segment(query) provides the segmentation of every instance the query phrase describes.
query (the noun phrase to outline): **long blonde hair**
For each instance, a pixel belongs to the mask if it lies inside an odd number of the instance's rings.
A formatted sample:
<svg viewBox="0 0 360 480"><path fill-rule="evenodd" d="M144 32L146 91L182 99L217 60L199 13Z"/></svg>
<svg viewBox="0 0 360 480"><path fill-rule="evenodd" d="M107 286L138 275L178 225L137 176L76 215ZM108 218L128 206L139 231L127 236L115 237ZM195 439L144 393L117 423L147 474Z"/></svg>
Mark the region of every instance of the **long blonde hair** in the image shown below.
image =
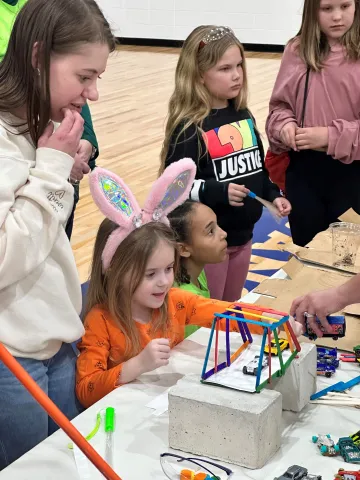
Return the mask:
<svg viewBox="0 0 360 480"><path fill-rule="evenodd" d="M321 0L305 0L302 18L302 22L301 27L296 37L290 40L290 43L298 42L299 55L309 68L315 71L320 71L323 66L323 63L329 53L330 49L326 36L321 32L318 17ZM345 48L348 58L353 61L359 60L360 56L360 0L355 0L355 13L353 25L341 39L341 43Z"/></svg>
<svg viewBox="0 0 360 480"><path fill-rule="evenodd" d="M177 269L179 264L179 255L174 234L171 228L160 222L153 222L146 224L130 233L123 241L118 248L107 271L103 272L101 256L108 238L118 225L106 218L100 226L96 239L93 255L89 288L87 295L86 311L85 316L94 306L99 305L107 309L125 337L126 343L125 358L129 359L137 355L142 350L139 334L132 316L131 305L131 299L143 279L148 261L161 240L174 247L175 255L174 273ZM168 296L160 308L158 314L153 316L151 324L151 332L171 336L171 332L167 332L168 320L168 310L167 306Z"/></svg>
<svg viewBox="0 0 360 480"><path fill-rule="evenodd" d="M198 26L186 39L180 54L175 73L175 88L169 102L168 115L165 132L165 137L161 153L161 162L159 174L164 171L166 158L169 150L171 138L176 128L182 123L182 128L177 138L193 123L196 127L198 144L201 150L202 121L209 115L212 108L211 97L207 89L200 81L202 74L217 64L228 48L233 45L238 45L242 56L243 82L242 87L237 97L233 100L236 110L247 108L248 96L248 89L246 65L244 48L238 39L232 34L227 34L218 40L212 41L199 48L202 39L217 27L213 25ZM199 153L199 158L203 155Z"/></svg>

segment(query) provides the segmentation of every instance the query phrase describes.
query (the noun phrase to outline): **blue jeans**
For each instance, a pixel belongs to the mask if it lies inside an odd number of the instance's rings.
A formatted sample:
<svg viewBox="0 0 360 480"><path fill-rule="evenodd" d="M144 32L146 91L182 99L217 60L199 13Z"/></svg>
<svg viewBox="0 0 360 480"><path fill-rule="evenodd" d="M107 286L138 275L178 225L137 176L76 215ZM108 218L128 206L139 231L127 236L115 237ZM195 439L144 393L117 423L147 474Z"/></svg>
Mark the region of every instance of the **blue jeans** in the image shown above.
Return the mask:
<svg viewBox="0 0 360 480"><path fill-rule="evenodd" d="M59 428L55 423L23 386L12 374L2 362L0 362L0 471L46 438ZM46 361L42 361L26 358L16 358L19 362L49 397L70 420L77 416L83 410L75 396L75 374L76 354L70 344L63 344L59 352L53 357Z"/></svg>

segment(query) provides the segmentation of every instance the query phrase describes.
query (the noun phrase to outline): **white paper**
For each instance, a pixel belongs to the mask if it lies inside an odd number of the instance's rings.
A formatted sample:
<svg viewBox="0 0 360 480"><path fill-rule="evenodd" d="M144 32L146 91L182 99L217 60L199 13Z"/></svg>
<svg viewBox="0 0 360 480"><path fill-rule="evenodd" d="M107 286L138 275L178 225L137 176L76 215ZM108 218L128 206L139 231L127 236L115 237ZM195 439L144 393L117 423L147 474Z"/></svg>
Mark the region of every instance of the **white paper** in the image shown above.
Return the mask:
<svg viewBox="0 0 360 480"><path fill-rule="evenodd" d="M75 443L73 445L73 451L77 468L79 474L79 478L82 480L89 480L91 479L91 475L89 469L89 465L87 457L83 454L83 452L79 449Z"/></svg>
<svg viewBox="0 0 360 480"><path fill-rule="evenodd" d="M102 480L105 478L80 449L79 449L74 442L73 449L74 455L77 468L80 480ZM97 452L102 456L103 456L101 452ZM102 440L105 442L105 439Z"/></svg>
<svg viewBox="0 0 360 480"><path fill-rule="evenodd" d="M253 343L248 346L230 366L210 376L205 382L210 383L214 383L242 391L252 392L256 392L256 376L244 374L242 368L254 359L255 355L260 355L260 346ZM280 370L280 362L278 356L271 356L271 375ZM267 380L269 375L269 368L265 367L262 371L260 380L260 384ZM290 349L282 351L282 355L283 363L286 363L291 355ZM212 368L210 361L208 364L207 371Z"/></svg>
<svg viewBox="0 0 360 480"><path fill-rule="evenodd" d="M164 413L168 410L168 395L169 389L168 389L160 395L155 398L146 405L146 407L154 409L153 415L158 416L162 415Z"/></svg>

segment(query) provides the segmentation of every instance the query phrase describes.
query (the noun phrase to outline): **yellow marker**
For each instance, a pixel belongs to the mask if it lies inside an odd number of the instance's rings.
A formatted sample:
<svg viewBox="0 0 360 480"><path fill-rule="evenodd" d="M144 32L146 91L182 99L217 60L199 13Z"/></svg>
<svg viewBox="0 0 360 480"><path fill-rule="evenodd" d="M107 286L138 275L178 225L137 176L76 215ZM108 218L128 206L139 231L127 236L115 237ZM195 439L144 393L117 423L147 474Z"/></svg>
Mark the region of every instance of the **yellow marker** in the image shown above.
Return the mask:
<svg viewBox="0 0 360 480"><path fill-rule="evenodd" d="M240 310L231 309L227 309L227 311L237 313L239 314L240 313L244 315L246 314L257 318L269 320L272 324L273 323L280 321L280 319L275 319L264 315L260 315L246 311Z"/></svg>

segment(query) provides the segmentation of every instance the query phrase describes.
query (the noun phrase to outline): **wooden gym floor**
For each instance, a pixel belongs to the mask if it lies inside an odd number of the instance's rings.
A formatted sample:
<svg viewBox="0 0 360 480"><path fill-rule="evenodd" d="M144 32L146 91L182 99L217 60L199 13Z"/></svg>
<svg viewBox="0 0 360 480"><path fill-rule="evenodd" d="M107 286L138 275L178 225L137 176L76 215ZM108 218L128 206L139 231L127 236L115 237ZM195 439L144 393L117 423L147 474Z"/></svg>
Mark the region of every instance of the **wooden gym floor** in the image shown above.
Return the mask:
<svg viewBox="0 0 360 480"><path fill-rule="evenodd" d="M100 150L98 165L111 170L120 176L130 185L138 200L142 203L156 177L159 165L159 156L163 138L168 101L173 89L174 75L179 49L154 47L133 47L123 46L110 57L107 70L99 81L100 100L90 105L96 134L98 139ZM247 53L247 58L250 94L250 107L256 119L266 148L267 144L264 129L265 122L268 111L268 103L280 63L281 54ZM72 246L82 283L87 280L95 235L103 217L92 200L86 176L80 186L80 201L77 207L72 240ZM277 240L272 238L271 245Z"/></svg>

